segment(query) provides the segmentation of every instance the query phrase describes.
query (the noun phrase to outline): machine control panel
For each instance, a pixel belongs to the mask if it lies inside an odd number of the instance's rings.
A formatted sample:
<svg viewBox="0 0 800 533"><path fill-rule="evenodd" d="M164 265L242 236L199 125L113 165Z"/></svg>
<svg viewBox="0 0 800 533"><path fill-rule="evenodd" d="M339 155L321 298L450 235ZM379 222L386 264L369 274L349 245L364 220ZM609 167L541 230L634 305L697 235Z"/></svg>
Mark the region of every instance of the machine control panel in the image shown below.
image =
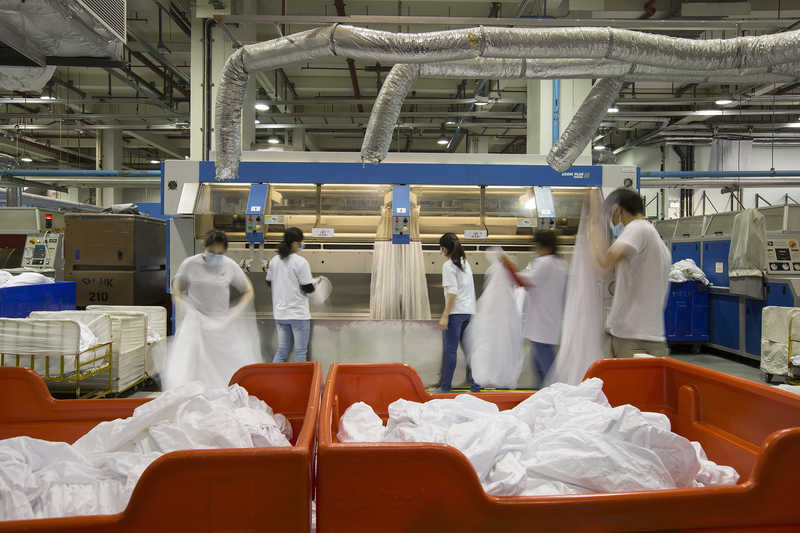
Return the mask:
<svg viewBox="0 0 800 533"><path fill-rule="evenodd" d="M392 244L410 244L411 218L410 190L407 185L394 185L392 191Z"/></svg>
<svg viewBox="0 0 800 533"><path fill-rule="evenodd" d="M32 234L27 236L22 258L21 267L27 270L55 270L61 261L62 251L63 234L59 233L45 233L44 235L38 234Z"/></svg>
<svg viewBox="0 0 800 533"><path fill-rule="evenodd" d="M269 188L268 184L252 184L250 190L245 218L246 230L246 239L248 243L259 244L264 242L264 235L267 230L267 225L265 219L267 208L267 203Z"/></svg>
<svg viewBox="0 0 800 533"><path fill-rule="evenodd" d="M551 187L544 187L538 186L534 188L537 211L537 228L541 230L550 230L555 228L555 208Z"/></svg>
<svg viewBox="0 0 800 533"><path fill-rule="evenodd" d="M791 274L800 274L800 235L792 237L776 239L768 236L766 255L766 260L768 273Z"/></svg>

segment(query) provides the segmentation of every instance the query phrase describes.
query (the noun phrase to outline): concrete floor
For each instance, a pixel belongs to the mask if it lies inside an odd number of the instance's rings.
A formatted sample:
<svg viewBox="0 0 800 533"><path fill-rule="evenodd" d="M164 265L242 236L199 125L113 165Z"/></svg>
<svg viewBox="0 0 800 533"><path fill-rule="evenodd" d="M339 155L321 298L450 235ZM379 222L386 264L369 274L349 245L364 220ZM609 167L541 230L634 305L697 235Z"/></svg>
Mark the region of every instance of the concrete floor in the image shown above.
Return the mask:
<svg viewBox="0 0 800 533"><path fill-rule="evenodd" d="M703 353L698 354L684 353L678 350L673 350L671 357L682 361L750 380L762 383L764 383L761 372L757 365L757 362L753 361L753 365L746 364L717 354ZM781 382L780 378L776 378L776 382Z"/></svg>

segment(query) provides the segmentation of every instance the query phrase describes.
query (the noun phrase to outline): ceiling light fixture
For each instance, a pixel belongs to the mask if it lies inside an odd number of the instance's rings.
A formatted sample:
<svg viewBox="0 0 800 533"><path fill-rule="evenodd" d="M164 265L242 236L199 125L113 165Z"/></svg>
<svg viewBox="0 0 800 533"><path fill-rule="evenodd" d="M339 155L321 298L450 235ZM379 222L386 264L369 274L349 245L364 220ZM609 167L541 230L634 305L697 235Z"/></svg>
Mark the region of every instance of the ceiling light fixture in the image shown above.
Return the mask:
<svg viewBox="0 0 800 533"><path fill-rule="evenodd" d="M607 113L617 113L619 112L619 108L617 107L609 107L607 111L609 112Z"/></svg>
<svg viewBox="0 0 800 533"><path fill-rule="evenodd" d="M732 104L733 100L726 98L720 98L715 101L715 104L720 106Z"/></svg>
<svg viewBox="0 0 800 533"><path fill-rule="evenodd" d="M155 164L160 164L161 162L162 161L158 160L153 159L155 160L150 160L150 164L157 165Z"/></svg>
<svg viewBox="0 0 800 533"><path fill-rule="evenodd" d="M33 162L33 159L30 157L26 155L21 157L20 156L20 161L25 163L29 163Z"/></svg>
<svg viewBox="0 0 800 533"><path fill-rule="evenodd" d="M437 140L437 144L444 146L449 144L449 142L450 142L448 138L444 136L442 136Z"/></svg>
<svg viewBox="0 0 800 533"><path fill-rule="evenodd" d="M490 100L486 97L480 96L476 96L478 97L475 97L474 105L477 106L485 106L489 104Z"/></svg>
<svg viewBox="0 0 800 533"><path fill-rule="evenodd" d="M597 144L592 148L596 151L601 151L606 149L606 146L601 144Z"/></svg>
<svg viewBox="0 0 800 533"><path fill-rule="evenodd" d="M723 111L722 110L714 109L708 109L704 110L700 110L696 112L697 115L706 116L715 116L722 115Z"/></svg>
<svg viewBox="0 0 800 533"><path fill-rule="evenodd" d="M800 122L795 122L787 124L788 127L795 128L800 128Z"/></svg>
<svg viewBox="0 0 800 533"><path fill-rule="evenodd" d="M271 107L267 104L263 103L256 103L254 107L258 111L268 111Z"/></svg>
<svg viewBox="0 0 800 533"><path fill-rule="evenodd" d="M452 120L449 120L445 122L446 127L447 126L455 126L457 124L456 122Z"/></svg>
<svg viewBox="0 0 800 533"><path fill-rule="evenodd" d="M279 142L281 142L279 138L274 136L270 136L267 141L269 144L276 145L281 143Z"/></svg>
<svg viewBox="0 0 800 533"><path fill-rule="evenodd" d="M254 123L256 124L260 124L260 120L256 119L255 119Z"/></svg>
<svg viewBox="0 0 800 533"><path fill-rule="evenodd" d="M39 99L42 100L53 100L54 98L54 97L47 95L41 95Z"/></svg>

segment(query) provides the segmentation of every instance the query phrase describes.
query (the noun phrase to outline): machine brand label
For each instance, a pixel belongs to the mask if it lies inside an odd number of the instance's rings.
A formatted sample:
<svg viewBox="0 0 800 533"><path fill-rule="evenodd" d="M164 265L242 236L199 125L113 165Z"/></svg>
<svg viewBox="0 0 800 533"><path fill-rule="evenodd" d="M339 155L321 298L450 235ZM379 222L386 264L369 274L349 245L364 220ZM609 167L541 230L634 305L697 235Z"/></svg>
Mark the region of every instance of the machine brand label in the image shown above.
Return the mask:
<svg viewBox="0 0 800 533"><path fill-rule="evenodd" d="M464 238L469 239L483 239L487 238L488 234L487 230L464 230Z"/></svg>
<svg viewBox="0 0 800 533"><path fill-rule="evenodd" d="M255 205L250 207L250 211L253 213L260 213L261 211L261 206Z"/></svg>
<svg viewBox="0 0 800 533"><path fill-rule="evenodd" d="M335 233L333 228L312 228L312 237L323 238L333 237Z"/></svg>

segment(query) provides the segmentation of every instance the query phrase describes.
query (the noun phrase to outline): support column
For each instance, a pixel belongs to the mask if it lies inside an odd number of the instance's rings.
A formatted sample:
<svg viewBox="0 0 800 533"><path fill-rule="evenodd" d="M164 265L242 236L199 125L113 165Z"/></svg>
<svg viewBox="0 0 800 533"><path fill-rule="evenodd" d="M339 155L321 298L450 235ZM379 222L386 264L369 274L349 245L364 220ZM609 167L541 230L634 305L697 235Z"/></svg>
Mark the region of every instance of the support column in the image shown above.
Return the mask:
<svg viewBox="0 0 800 533"><path fill-rule="evenodd" d="M117 170L122 169L122 134L121 130L102 130L100 134L97 138L97 165L98 170ZM121 197L121 189L117 189L113 187L97 188L96 195L96 205L106 207L110 206L118 202L118 198Z"/></svg>
<svg viewBox="0 0 800 533"><path fill-rule="evenodd" d="M470 136L467 145L467 153L489 153L489 137L483 136Z"/></svg>
<svg viewBox="0 0 800 533"><path fill-rule="evenodd" d="M592 87L592 81L589 79L565 79L559 81L560 89L560 96L559 135L563 133L569 124L578 109L585 100ZM591 143L584 150L576 160L576 164L592 164Z"/></svg>
<svg viewBox="0 0 800 533"><path fill-rule="evenodd" d="M305 128L296 128L291 131L291 146L293 151L305 151L306 145L305 141L306 137Z"/></svg>
<svg viewBox="0 0 800 533"><path fill-rule="evenodd" d="M190 101L190 160L204 160L203 131L205 102L204 93L205 86L204 81L205 66L204 59L204 44L203 19L192 17L191 22L191 45L190 75L191 81L190 85L192 97Z"/></svg>
<svg viewBox="0 0 800 533"><path fill-rule="evenodd" d="M256 76L252 75L249 79L243 104L242 123L241 129L242 151L249 151L255 149L256 132L255 125L256 113L254 107L257 91L257 83ZM235 30L235 35L240 42L244 43L257 41L256 24L246 24L240 26ZM258 2L254 0L243 0L241 8L242 10L242 15L258 15ZM225 59L235 50L230 47L226 51Z"/></svg>
<svg viewBox="0 0 800 533"><path fill-rule="evenodd" d="M552 80L532 80L527 82L527 146L526 153L531 154L547 154L552 146L552 110L553 84Z"/></svg>

